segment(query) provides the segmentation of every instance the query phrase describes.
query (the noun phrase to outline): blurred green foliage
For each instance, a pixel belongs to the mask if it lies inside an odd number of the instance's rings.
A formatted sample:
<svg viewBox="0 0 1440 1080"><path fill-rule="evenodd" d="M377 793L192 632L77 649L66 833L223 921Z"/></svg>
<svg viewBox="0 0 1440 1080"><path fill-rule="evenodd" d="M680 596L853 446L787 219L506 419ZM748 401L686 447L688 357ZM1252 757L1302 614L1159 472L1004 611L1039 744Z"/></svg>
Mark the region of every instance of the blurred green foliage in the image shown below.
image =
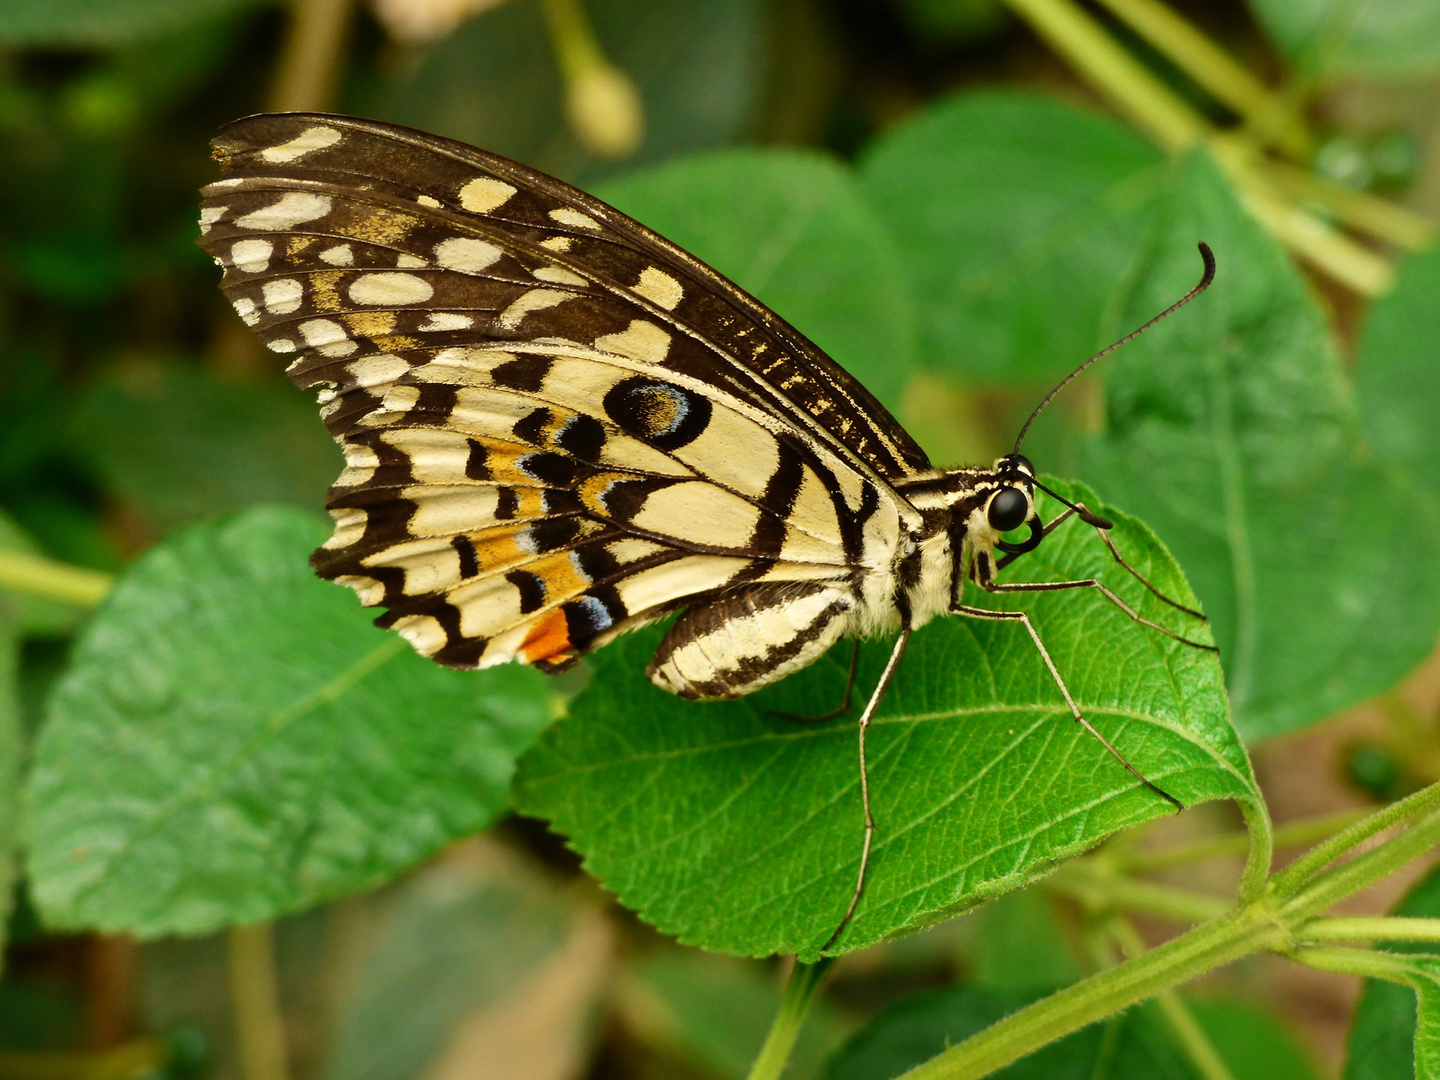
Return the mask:
<svg viewBox="0 0 1440 1080"><path fill-rule="evenodd" d="M1203 150L1168 158L1061 67L1009 5L989 0L587 0L596 46L637 86L646 122L639 150L621 161L599 156L565 121L565 81L539 0L491 4L429 42L387 33L382 5L357 7L318 44L295 31L305 10L251 0L16 0L0 5L0 573L0 909L16 937L0 992L0 1053L74 1050L105 1005L99 982L54 977L92 964L87 929L154 938L280 918L280 993L299 1038L298 1072L346 1080L434 1076L530 1009L556 1021L539 1035L600 1076L742 1077L781 994L773 968L658 942L652 928L713 950L749 955L818 949L850 895L860 839L852 725L801 728L774 715L840 699L849 654L841 651L751 701L696 707L658 693L641 676L655 634L634 634L599 653L588 673L549 683L531 671L445 672L373 628L348 593L311 578L305 556L326 534L317 513L340 462L313 411L218 297L215 271L194 247L196 188L214 177L205 142L223 121L268 107L288 70L337 66L332 106L468 140L583 185L710 262L812 337L933 446L996 455L1048 384L1193 284L1197 239L1215 247L1220 277L1204 299L1107 362L1044 419L1026 448L1044 470L1077 476L1114 507L1119 545L1171 594L1197 594L1211 618L1221 665L1132 625L1095 595L1058 594L1029 605L1078 698L1144 771L1190 804L1216 798L1261 805L1242 742L1303 731L1396 684L1433 648L1440 625L1439 259L1432 249L1398 260L1394 287L1366 310L1294 260ZM1019 627L948 620L919 635L873 732L871 780L880 820L872 879L849 943L882 943L841 974L796 1051L793 1076L891 1077L1104 961L1034 888L983 909L970 940L919 928L1048 874L1058 862L1165 810L1074 727ZM1254 0L1190 14L1317 117L1315 173L1362 195L1434 186L1423 91L1395 90L1399 120L1346 124L1353 84L1440 76L1440 5L1399 0ZM141 983L146 1031L204 1032L211 1058L170 1054L170 1076L233 1067L223 952L214 937L149 944ZM1151 1003L1058 1042L1000 1076L1202 1076L1172 1020ZM1237 997L1191 1002L1201 1033L1237 1080L1311 1080L1317 1070L1277 1020ZM1414 991L1376 983L1357 1010L1345 1080L1409 1075L1416 1041ZM1093 535L1076 525L1014 568L1022 578L1098 574L1164 626L1179 618L1118 573ZM39 556L120 575L99 610L22 580ZM510 810L547 818L635 918L602 908L557 840ZM1193 76L1167 60L1154 65L1184 101L1202 100ZM1164 47L1105 16L1120 42L1149 61ZM1433 874L1398 913L1436 916ZM1422 949L1408 978L1427 998L1439 969ZM874 681L885 646L862 650L861 685ZM1301 207L1324 222L1345 219L1334 198ZM457 843L500 822L494 849Z"/></svg>

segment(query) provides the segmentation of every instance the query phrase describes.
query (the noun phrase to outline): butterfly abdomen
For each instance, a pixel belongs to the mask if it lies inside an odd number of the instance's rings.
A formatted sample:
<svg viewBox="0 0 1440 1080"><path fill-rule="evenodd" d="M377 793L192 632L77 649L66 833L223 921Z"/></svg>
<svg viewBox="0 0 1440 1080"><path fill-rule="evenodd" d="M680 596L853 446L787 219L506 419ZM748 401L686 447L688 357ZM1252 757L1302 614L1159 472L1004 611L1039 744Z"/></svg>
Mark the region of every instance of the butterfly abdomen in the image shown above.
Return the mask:
<svg viewBox="0 0 1440 1080"><path fill-rule="evenodd" d="M666 690L689 699L722 699L745 695L812 663L849 630L856 599L848 587L795 583L769 583L743 587L684 613L669 630L646 671L651 681Z"/></svg>

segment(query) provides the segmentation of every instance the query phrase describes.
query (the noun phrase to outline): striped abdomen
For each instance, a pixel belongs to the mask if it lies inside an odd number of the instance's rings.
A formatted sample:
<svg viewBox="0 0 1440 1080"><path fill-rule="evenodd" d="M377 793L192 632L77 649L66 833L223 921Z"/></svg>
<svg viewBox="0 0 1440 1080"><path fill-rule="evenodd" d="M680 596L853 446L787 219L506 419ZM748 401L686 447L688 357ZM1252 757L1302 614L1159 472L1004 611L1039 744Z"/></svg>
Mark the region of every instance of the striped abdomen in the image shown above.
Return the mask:
<svg viewBox="0 0 1440 1080"><path fill-rule="evenodd" d="M722 699L745 695L811 664L842 636L847 629L856 603L850 589L818 584L776 583L747 586L684 613L666 635L646 671L653 684L688 699Z"/></svg>

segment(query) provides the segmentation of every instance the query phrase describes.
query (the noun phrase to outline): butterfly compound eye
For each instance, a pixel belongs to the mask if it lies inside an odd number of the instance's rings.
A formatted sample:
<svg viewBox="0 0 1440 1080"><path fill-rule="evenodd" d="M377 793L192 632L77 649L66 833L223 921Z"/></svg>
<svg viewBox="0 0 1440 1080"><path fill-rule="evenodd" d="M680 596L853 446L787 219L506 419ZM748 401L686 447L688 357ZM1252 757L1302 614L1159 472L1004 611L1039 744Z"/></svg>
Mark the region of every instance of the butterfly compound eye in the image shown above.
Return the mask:
<svg viewBox="0 0 1440 1080"><path fill-rule="evenodd" d="M997 531L1005 532L1018 527L1024 522L1028 514L1029 504L1027 499L1021 491L1013 487L1003 487L990 501L987 512L988 523Z"/></svg>

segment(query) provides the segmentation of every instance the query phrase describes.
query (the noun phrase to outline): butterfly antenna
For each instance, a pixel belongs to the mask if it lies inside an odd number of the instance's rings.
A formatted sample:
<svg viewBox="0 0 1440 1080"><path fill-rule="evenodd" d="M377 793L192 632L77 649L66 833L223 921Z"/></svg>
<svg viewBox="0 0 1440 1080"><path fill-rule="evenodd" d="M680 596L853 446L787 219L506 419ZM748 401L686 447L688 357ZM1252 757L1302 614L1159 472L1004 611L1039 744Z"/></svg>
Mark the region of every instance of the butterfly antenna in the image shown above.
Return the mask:
<svg viewBox="0 0 1440 1080"><path fill-rule="evenodd" d="M1142 334L1187 304L1208 288L1214 278L1216 266L1212 251L1206 243L1200 242L1198 247L1203 263L1203 274L1199 282L1177 301L1134 331L1093 355L1068 374L1040 403L1030 415L1022 427L1015 443L1012 453L1018 454L1022 443L1029 429L1037 417L1068 384L1096 362Z"/></svg>

